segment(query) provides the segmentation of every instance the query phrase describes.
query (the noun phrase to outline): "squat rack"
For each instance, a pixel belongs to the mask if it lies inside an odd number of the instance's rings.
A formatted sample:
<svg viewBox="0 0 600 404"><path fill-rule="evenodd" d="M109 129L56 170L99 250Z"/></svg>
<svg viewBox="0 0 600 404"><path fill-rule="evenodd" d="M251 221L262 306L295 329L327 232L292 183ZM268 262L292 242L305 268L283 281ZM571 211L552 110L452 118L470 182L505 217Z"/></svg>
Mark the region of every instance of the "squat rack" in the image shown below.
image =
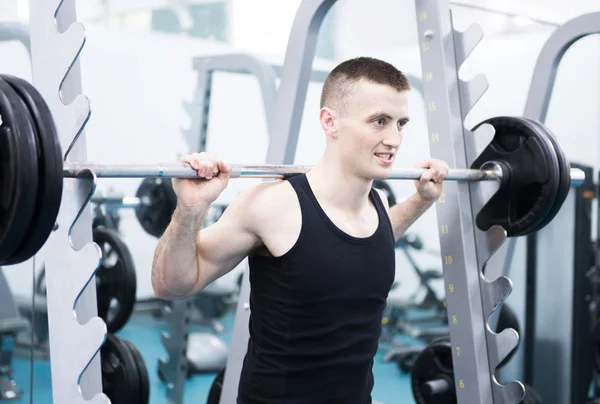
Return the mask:
<svg viewBox="0 0 600 404"><path fill-rule="evenodd" d="M450 231L440 233L453 354L455 380L458 402L501 403L518 403L525 393L521 382L499 385L493 376L496 366L517 343L519 337L512 329L495 335L486 328L486 319L510 293L512 283L504 277L490 283L480 274L483 265L505 239L506 232L497 226L484 233L476 228L473 218L493 191L481 183L448 183L437 207L438 222ZM100 263L101 252L92 242L91 213L87 206L95 188L95 175L90 172L79 178L65 178L62 202L55 230L47 240L46 275L53 402L108 404L108 399L102 392L99 351L106 338L106 325L97 317L95 284L91 280ZM468 168L475 157L475 134L463 128L464 117L488 86L486 80L480 76L467 84L458 79L458 68L482 37L482 30L476 25L464 33L454 32L448 0L416 0L416 12L422 61L422 70L432 157L445 160L453 168ZM82 94L79 55L85 42L84 27L77 22L75 0L30 0L30 18L33 82L44 97L53 115L66 161L86 161L85 125L91 114L89 100ZM274 117L268 132L278 134L270 139L266 161L271 164L290 164L294 160L304 102L316 47L317 34L324 17L336 0L304 0L299 7L292 29L281 77ZM222 404L235 404L240 369L247 345L249 283L245 275L242 287L221 399ZM476 136L491 136L491 128L482 125Z"/></svg>

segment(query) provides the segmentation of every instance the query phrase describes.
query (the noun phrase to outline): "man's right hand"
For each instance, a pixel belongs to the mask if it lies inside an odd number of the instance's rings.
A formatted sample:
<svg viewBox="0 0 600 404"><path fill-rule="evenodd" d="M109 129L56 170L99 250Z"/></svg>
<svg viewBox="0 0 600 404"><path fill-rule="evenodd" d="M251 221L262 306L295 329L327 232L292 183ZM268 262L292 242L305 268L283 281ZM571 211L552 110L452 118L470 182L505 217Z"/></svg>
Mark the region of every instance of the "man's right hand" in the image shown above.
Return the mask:
<svg viewBox="0 0 600 404"><path fill-rule="evenodd" d="M198 175L198 179L177 178L172 180L174 190L177 196L177 205L184 208L206 207L216 200L228 184L231 171L231 167L211 153L203 152L184 155L180 158L180 162L186 163L196 170Z"/></svg>

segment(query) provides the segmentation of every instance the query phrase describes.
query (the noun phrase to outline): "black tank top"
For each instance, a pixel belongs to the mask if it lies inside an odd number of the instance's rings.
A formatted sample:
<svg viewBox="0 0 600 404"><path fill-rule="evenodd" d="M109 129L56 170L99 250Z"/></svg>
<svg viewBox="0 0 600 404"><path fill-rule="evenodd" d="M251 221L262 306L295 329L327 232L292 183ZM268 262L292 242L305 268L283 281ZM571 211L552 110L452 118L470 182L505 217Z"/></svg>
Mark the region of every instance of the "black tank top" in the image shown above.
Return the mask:
<svg viewBox="0 0 600 404"><path fill-rule="evenodd" d="M371 404L371 391L374 383L372 371L373 359L378 347L383 310L395 275L395 245L391 223L380 197L373 188L370 192L370 198L376 208L379 218L377 230L367 238L356 238L342 231L325 214L312 191L305 174L300 174L288 179L298 196L302 215L302 224L299 238L293 247L281 257L264 256L254 252L249 255L251 294L248 350L244 359L238 392L238 404Z"/></svg>

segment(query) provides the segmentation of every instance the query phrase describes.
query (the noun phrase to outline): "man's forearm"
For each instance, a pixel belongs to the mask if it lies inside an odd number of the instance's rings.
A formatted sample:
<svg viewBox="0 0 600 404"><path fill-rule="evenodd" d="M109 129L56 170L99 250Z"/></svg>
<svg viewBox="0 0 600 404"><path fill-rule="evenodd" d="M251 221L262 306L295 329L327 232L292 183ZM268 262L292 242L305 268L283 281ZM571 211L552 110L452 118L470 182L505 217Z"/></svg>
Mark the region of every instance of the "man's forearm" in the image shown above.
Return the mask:
<svg viewBox="0 0 600 404"><path fill-rule="evenodd" d="M403 202L393 206L389 210L389 214L393 229L395 240L397 241L415 221L435 203L434 201L426 201L417 194L415 194Z"/></svg>
<svg viewBox="0 0 600 404"><path fill-rule="evenodd" d="M200 229L208 211L209 205L204 208L186 209L177 208L174 213L171 222L159 241L155 251L152 269L152 285L157 297L165 299L177 299L186 297L193 289L198 279L199 271L197 248L197 241Z"/></svg>

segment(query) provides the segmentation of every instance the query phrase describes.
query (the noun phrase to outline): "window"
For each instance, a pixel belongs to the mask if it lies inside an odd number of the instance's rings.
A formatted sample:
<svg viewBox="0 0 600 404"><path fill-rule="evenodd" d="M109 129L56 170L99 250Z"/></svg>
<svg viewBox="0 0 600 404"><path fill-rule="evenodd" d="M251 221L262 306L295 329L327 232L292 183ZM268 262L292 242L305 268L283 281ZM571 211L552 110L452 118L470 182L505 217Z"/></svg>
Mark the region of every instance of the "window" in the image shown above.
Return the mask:
<svg viewBox="0 0 600 404"><path fill-rule="evenodd" d="M176 11L171 8L166 8L156 9L152 11L152 30L171 33L183 33L193 37L212 39L224 42L228 40L228 27L227 4L221 1L203 3L187 5L182 11L189 13L185 17L190 19L191 24L187 27L183 27L181 23L181 17Z"/></svg>

